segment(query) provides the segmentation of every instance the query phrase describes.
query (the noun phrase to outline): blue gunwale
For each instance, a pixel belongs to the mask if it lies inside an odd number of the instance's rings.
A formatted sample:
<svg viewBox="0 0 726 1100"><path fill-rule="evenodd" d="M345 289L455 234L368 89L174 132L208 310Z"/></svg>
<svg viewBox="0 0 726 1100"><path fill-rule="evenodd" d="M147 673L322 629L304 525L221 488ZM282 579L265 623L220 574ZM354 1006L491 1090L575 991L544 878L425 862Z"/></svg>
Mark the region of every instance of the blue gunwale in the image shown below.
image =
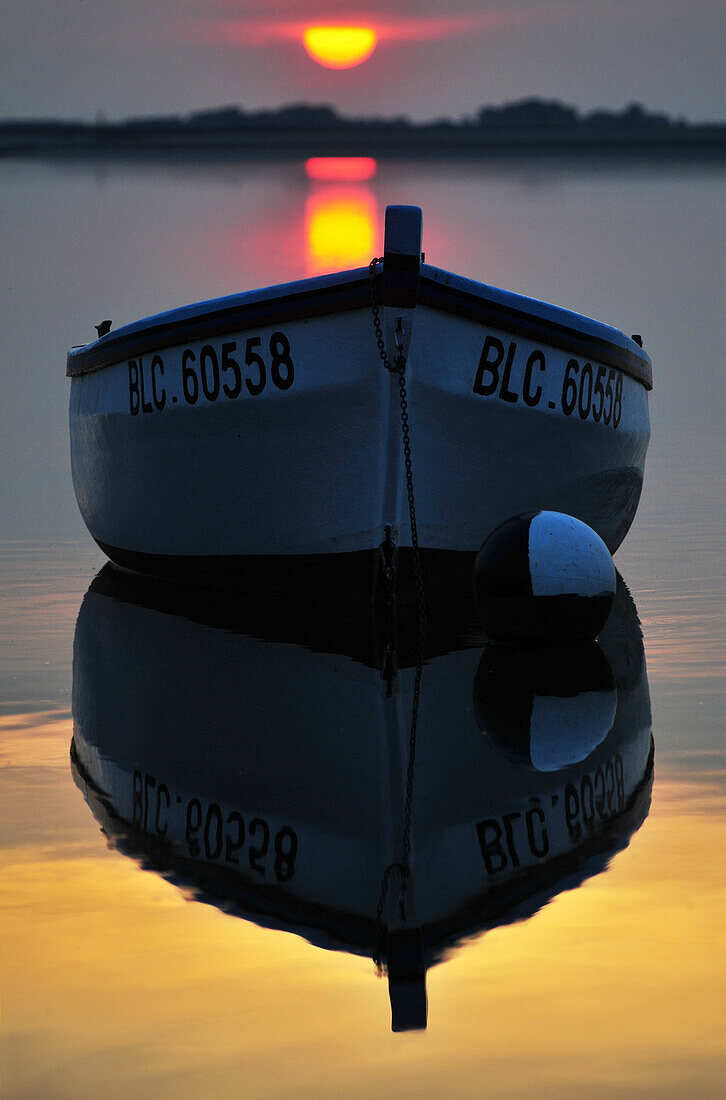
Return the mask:
<svg viewBox="0 0 726 1100"><path fill-rule="evenodd" d="M170 310L124 326L84 346L71 348L67 357L67 375L72 377L103 369L124 360L180 344L273 324L370 307L369 268L359 268L227 296ZM461 277L422 263L417 303L480 322L492 327L552 346L624 371L650 390L652 386L651 359L634 341L615 328L566 309Z"/></svg>

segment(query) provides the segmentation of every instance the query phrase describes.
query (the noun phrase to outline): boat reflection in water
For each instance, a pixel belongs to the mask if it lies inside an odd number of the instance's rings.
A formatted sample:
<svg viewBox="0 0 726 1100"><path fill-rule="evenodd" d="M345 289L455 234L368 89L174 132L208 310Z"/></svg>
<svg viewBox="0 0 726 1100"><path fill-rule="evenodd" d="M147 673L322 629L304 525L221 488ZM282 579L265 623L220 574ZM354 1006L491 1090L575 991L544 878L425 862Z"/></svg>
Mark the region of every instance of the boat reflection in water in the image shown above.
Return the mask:
<svg viewBox="0 0 726 1100"><path fill-rule="evenodd" d="M649 697L641 635L634 605L623 583L599 646L555 651L493 648L473 632L467 608L449 604L430 623L415 738L410 738L417 644L414 628L298 605L260 609L118 573L108 565L91 584L78 617L74 654L72 763L74 778L114 846L206 903L267 927L296 932L317 946L368 955L388 974L394 1030L426 1027L426 971L466 936L531 915L551 898L605 869L612 854L625 847L648 813L653 759Z"/></svg>

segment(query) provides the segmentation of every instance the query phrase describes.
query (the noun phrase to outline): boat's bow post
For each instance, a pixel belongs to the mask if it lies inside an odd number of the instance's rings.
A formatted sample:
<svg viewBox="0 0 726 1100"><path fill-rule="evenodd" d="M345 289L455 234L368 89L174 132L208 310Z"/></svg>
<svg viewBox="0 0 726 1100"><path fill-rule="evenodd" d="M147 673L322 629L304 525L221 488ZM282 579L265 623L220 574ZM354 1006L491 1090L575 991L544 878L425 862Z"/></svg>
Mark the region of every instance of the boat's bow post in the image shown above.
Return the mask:
<svg viewBox="0 0 726 1100"><path fill-rule="evenodd" d="M406 928L389 929L387 951L387 969L392 1018L392 1031L425 1030L427 1025L427 1012L426 969L423 953L421 930L419 925Z"/></svg>
<svg viewBox="0 0 726 1100"><path fill-rule="evenodd" d="M406 361L409 353L413 323L413 312L416 306L422 255L422 209L416 206L388 205L385 212L383 283L384 322L386 341L393 361L398 365Z"/></svg>
<svg viewBox="0 0 726 1100"><path fill-rule="evenodd" d="M381 258L372 258L369 268L373 326L381 364L392 375L386 399L387 408L383 418L386 467L382 497L382 514L386 536L378 546L388 603L394 598L395 574L397 562L398 521L389 522L399 515L401 499L400 470L400 449L403 445L412 542L414 551L417 594L420 607L423 600L414 506L406 380L406 371L411 341L422 259L422 210L415 206L388 205L386 211L382 278L378 271ZM390 542L394 545L392 553L388 553ZM401 412L396 415L396 405Z"/></svg>
<svg viewBox="0 0 726 1100"><path fill-rule="evenodd" d="M393 1031L424 1030L427 1026L427 1012L426 967L421 926L416 910L414 885L407 854L402 862L389 864L382 877L376 921L377 952L375 959L379 974L387 973ZM410 819L404 830L410 830Z"/></svg>

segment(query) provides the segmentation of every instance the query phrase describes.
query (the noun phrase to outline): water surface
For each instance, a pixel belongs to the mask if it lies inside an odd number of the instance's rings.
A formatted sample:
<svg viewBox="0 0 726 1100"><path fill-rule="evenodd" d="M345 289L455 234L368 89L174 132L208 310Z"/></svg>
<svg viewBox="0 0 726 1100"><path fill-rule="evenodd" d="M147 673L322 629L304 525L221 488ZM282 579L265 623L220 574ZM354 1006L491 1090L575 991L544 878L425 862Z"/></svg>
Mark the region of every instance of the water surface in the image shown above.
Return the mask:
<svg viewBox="0 0 726 1100"><path fill-rule="evenodd" d="M2 516L0 671L1 705L3 1089L7 1097L189 1096L569 1096L720 1096L726 1065L724 994L724 685L723 322L723 172L705 167L552 162L441 165L381 163L372 179L341 182L309 179L302 162L201 166L5 162L0 167L6 241L0 257L3 288ZM368 953L314 931L296 935L291 917L228 911L159 856L120 839L70 767L72 647L81 602L103 562L78 518L68 472L66 347L92 339L94 324L109 316L117 325L175 305L363 262L380 252L385 203L414 201L424 208L424 245L429 263L585 312L642 337L654 363L653 436L640 512L616 560L641 617L655 752L654 779L625 835L543 889L523 910L466 925L427 973L428 1030L393 1033L387 985ZM340 768L352 767L344 739L358 726L359 767L372 769L379 752L366 706L386 718L386 691L366 640L311 647L310 637L256 622L246 652L287 717L325 729ZM99 732L123 747L124 722L146 713L167 770L153 778L210 813L213 777L198 770L199 789L184 785L163 690L154 690L149 655L138 677L132 671L139 637L165 637L181 663L195 653L233 660L242 636L130 602L131 626L91 620L111 669L134 689ZM472 691L482 647L470 633L466 642L449 637L429 663L429 743L459 734L455 751L427 770L432 836L449 854L440 867L458 868L457 827L483 820L473 793L444 804L482 744ZM311 821L303 797L323 768L293 769L289 756L265 765L270 794L264 806L243 806L271 828L270 856L287 811L322 836L370 836L365 814L393 804L370 774L355 806L349 773L327 805L329 822ZM344 845L330 855L328 883L344 882L358 848ZM207 708L212 744L221 745L219 684ZM403 667L399 727L413 672ZM197 735L203 744L204 698L197 692ZM339 831L346 796L354 806L345 834Z"/></svg>

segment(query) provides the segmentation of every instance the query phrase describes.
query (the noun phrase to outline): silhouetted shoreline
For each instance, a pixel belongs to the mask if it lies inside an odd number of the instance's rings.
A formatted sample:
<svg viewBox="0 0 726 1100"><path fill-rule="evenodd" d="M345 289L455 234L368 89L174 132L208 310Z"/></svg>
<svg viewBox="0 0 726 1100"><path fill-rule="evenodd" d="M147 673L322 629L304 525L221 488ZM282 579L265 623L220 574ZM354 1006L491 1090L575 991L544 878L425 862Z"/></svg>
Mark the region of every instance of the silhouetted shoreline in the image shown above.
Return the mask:
<svg viewBox="0 0 726 1100"><path fill-rule="evenodd" d="M475 118L463 121L439 120L416 124L404 118L345 118L331 107L299 104L268 111L246 112L238 107L228 107L181 116L147 117L115 122L73 122L46 120L0 120L0 156L76 157L187 155L206 158L287 155L319 156L434 157L501 155L618 153L623 155L722 156L726 148L726 123L693 123L648 111L634 103L618 114L602 110L583 115L574 108L551 100L529 99L498 107L482 107Z"/></svg>

